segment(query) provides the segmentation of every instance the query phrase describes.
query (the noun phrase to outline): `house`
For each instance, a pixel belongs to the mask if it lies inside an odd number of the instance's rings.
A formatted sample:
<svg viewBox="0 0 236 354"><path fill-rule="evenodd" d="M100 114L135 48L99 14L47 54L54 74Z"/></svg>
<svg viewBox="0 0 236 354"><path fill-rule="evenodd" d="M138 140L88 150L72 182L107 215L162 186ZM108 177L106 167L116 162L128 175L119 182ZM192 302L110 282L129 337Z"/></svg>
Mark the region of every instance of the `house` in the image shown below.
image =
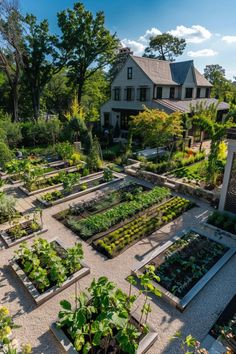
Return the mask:
<svg viewBox="0 0 236 354"><path fill-rule="evenodd" d="M222 119L223 115L228 112L229 106L226 102L219 102L215 99L210 97L212 85L208 81L194 66L193 60L178 62L172 62L130 55L114 79L111 86L111 99L101 107L101 126L105 129L111 127L115 127L118 123L122 133L128 132L129 120L129 116L137 114L144 109L144 105L150 108L163 110L169 114L176 111L186 113L190 113L192 107L196 106L197 102L204 102L204 104L209 105L213 103L218 104L218 118Z"/></svg>

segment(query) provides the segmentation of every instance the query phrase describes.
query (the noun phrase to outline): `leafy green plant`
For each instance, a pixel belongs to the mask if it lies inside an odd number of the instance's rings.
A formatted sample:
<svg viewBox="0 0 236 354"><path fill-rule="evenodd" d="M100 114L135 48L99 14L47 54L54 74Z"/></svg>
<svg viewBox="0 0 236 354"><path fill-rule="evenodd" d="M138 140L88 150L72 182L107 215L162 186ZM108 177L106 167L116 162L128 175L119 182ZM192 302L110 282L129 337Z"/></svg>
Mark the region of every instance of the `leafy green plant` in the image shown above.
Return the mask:
<svg viewBox="0 0 236 354"><path fill-rule="evenodd" d="M13 155L11 151L7 145L3 142L0 141L0 167L4 169L6 164L13 158Z"/></svg>
<svg viewBox="0 0 236 354"><path fill-rule="evenodd" d="M208 352L206 349L202 348L200 348L200 342L195 339L191 334L185 337L183 337L181 332L177 332L173 338L178 339L180 344L180 349L183 354L208 354Z"/></svg>
<svg viewBox="0 0 236 354"><path fill-rule="evenodd" d="M180 197L175 197L161 206L157 206L155 209L153 208L134 220L122 227L106 235L102 238L98 240L93 242L93 246L100 251L109 257L113 257L118 255L123 249L144 237L149 235L161 227L166 223L171 221L193 206L193 205L190 201Z"/></svg>
<svg viewBox="0 0 236 354"><path fill-rule="evenodd" d="M15 259L29 277L41 293L55 284L59 286L72 274L81 268L81 262L83 258L83 252L81 244L77 244L76 246L66 250L62 249L55 243L50 243L44 239L38 239L34 241L32 248L28 248L26 242L22 243L16 253Z"/></svg>
<svg viewBox="0 0 236 354"><path fill-rule="evenodd" d="M68 142L64 142L60 143L57 143L55 146L55 150L59 157L60 158L65 161L67 161L72 159L72 155L74 154L74 150L73 145Z"/></svg>
<svg viewBox="0 0 236 354"><path fill-rule="evenodd" d="M133 216L138 212L147 208L157 203L170 196L170 191L166 188L159 187L155 187L154 189L148 192L137 194L133 201L123 203L108 210L103 213L99 213L95 215L90 216L83 220L78 221L71 219L67 220L67 225L74 231L78 233L81 237L86 239L99 232L107 230L112 226L125 219Z"/></svg>
<svg viewBox="0 0 236 354"><path fill-rule="evenodd" d="M6 195L5 193L0 193L0 223L1 223L12 220L16 215L16 210L15 208L16 204L16 200L14 197Z"/></svg>
<svg viewBox="0 0 236 354"><path fill-rule="evenodd" d="M63 187L65 192L68 193L72 191L74 186L79 183L81 175L77 173L73 173L75 174L65 174L61 180L63 184Z"/></svg>
<svg viewBox="0 0 236 354"><path fill-rule="evenodd" d="M100 277L97 281L93 280L87 291L80 293L76 300L76 305L74 309L68 301L64 300L60 303L62 308L59 314L59 320L57 324L72 340L74 347L78 352L91 354L101 350L104 354L108 353L111 349L117 352L121 351L125 353L134 354L137 352L139 341L142 335L148 333L147 319L147 315L151 310L145 295L145 302L142 311L142 316L146 316L145 322L137 325L132 319L132 308L137 296L132 294L131 286L136 284L134 277L129 277L130 289L128 294L125 293L105 277ZM150 286L150 281L149 277L155 276L151 269L147 271L145 283L146 287Z"/></svg>
<svg viewBox="0 0 236 354"><path fill-rule="evenodd" d="M107 168L105 168L103 172L103 177L104 181L108 182L112 180L113 180L114 176L113 178L113 171L111 169Z"/></svg>

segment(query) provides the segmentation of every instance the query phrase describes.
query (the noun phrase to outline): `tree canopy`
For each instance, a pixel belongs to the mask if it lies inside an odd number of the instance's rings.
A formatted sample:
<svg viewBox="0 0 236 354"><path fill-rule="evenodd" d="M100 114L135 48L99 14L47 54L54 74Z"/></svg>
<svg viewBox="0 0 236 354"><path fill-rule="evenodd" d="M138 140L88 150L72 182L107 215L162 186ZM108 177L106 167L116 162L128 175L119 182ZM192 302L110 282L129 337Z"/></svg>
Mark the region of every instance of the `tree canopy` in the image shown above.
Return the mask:
<svg viewBox="0 0 236 354"><path fill-rule="evenodd" d="M132 116L132 121L131 126L133 133L139 135L144 141L145 145L149 145L157 147L160 147L170 143L173 139L173 137L181 137L183 132L182 123L182 116L179 112L175 112L170 115L162 111L153 109L149 109L145 107L144 111L140 112L137 116Z"/></svg>
<svg viewBox="0 0 236 354"><path fill-rule="evenodd" d="M155 36L150 39L149 45L145 50L144 57L156 58L161 60L165 60L174 61L176 57L182 55L184 50L186 46L186 42L185 39L180 39L168 33L163 33L163 34Z"/></svg>
<svg viewBox="0 0 236 354"><path fill-rule="evenodd" d="M105 67L114 60L116 51L118 44L118 40L115 34L111 34L109 30L105 28L105 20L104 13L100 11L94 16L90 11L86 10L82 3L77 2L74 5L73 9L68 9L59 13L58 14L58 24L62 34L60 40L59 47L61 51L61 64L65 64L68 69L68 77L70 81L74 86L77 92L79 103L81 100L85 81L96 72L96 71Z"/></svg>

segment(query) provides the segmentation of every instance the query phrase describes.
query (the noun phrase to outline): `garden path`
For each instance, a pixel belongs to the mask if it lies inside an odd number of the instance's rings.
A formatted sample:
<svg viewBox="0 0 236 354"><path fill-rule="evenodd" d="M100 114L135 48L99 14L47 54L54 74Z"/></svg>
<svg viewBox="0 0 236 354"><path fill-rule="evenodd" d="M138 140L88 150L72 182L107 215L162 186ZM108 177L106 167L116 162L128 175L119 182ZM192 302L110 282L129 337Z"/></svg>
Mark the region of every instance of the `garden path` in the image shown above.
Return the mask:
<svg viewBox="0 0 236 354"><path fill-rule="evenodd" d="M157 330L159 337L147 354L176 354L180 353L177 348L176 342L169 342L177 331L182 331L184 335L191 334L201 340L203 339L222 310L236 292L236 279L235 275L236 261L235 255L224 267L195 298L183 313L180 312L166 303L160 298L152 298L151 305L153 310L149 319L150 324ZM15 319L16 323L21 326L16 332L16 336L23 342L31 342L34 354L63 354L62 350L49 330L50 324L56 319L60 307L59 302L64 299L74 301L75 288L74 284L39 307L36 307L31 298L20 282L9 269L8 262L12 257L17 246L0 251L0 268L1 272L0 285L0 303L8 306ZM149 237L142 240L114 259L109 260L97 252L93 248L82 241L86 263L91 267L91 274L82 279L78 285L78 289L83 289L90 283L92 279L104 275L114 282L124 290L128 290L128 284L125 280L134 264L155 247L161 245L174 236L180 230L184 228L195 227L201 230L205 227L199 223L209 214L210 206L202 202L198 202L199 207L189 211L156 232ZM43 211L44 224L49 230L42 236L50 240L56 238L60 239L68 247L81 240L71 231L55 219L53 215L65 209L73 202L90 199L102 193L97 191L76 199L76 200L57 205ZM22 198L23 204L20 197L21 207L26 211L34 203L36 196ZM227 244L236 247L236 241L225 237ZM137 303L139 313L142 302L142 296ZM206 230L213 236L213 230ZM118 187L113 185L109 189Z"/></svg>

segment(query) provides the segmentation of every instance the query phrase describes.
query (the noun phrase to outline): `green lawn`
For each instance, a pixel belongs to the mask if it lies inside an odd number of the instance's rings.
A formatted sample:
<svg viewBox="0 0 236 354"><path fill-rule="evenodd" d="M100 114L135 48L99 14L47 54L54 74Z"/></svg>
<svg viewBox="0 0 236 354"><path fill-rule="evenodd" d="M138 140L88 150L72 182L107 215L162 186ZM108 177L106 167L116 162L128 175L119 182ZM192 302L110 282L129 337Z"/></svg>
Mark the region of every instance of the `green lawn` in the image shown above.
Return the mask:
<svg viewBox="0 0 236 354"><path fill-rule="evenodd" d="M203 181L205 181L206 177L206 171L207 163L206 159L195 164L181 168L176 170L171 173L174 177L181 178L186 178L190 180Z"/></svg>

